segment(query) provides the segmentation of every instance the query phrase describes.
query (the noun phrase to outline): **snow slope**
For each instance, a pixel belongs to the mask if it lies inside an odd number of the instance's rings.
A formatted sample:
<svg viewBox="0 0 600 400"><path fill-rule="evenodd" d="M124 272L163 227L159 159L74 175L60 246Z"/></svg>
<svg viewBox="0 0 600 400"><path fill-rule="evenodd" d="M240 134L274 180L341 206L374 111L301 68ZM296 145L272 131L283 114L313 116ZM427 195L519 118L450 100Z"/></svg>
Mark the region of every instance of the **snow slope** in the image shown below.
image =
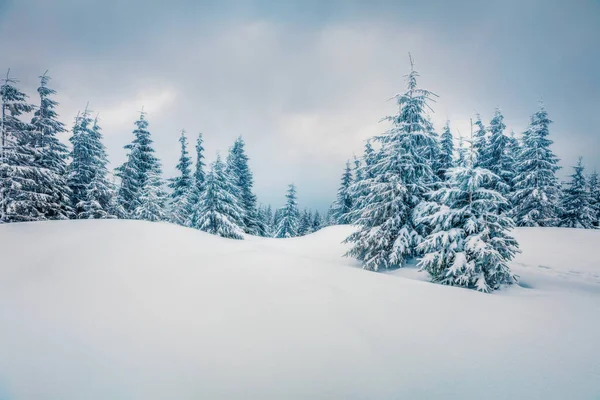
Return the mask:
<svg viewBox="0 0 600 400"><path fill-rule="evenodd" d="M427 278L410 268L383 275L362 270L351 260L340 257L346 248L340 242L349 232L349 227L331 227L303 238L229 240L168 224L133 221L102 220L0 225L0 400L9 399L389 399L471 398L476 399L592 399L600 397L600 265L599 255L600 232L559 229L521 229L516 232L523 251L513 265L524 284L490 295L403 278L402 274L420 279Z"/></svg>

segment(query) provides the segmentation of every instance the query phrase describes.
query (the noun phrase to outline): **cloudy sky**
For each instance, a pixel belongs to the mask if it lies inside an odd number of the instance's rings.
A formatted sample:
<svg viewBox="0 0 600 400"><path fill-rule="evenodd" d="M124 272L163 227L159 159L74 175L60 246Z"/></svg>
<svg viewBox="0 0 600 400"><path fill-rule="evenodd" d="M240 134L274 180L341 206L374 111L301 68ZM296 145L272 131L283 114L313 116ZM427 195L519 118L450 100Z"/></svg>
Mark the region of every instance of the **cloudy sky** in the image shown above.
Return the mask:
<svg viewBox="0 0 600 400"><path fill-rule="evenodd" d="M334 197L345 160L360 153L366 139L386 129L379 119L396 111L390 97L404 89L403 75L409 70L408 52L412 53L421 76L420 85L440 95L431 118L439 129L449 118L455 134L468 134L469 119L478 111L487 123L496 107L502 108L509 131L522 132L542 97L554 122L551 132L556 151L567 167L581 154L590 169L600 168L600 1L575 0L463 1L380 1L332 0L279 1L243 0L237 1L169 0L0 0L0 68L8 69L33 98L39 75L48 69L58 96L61 117L68 125L89 100L91 109L99 113L113 168L124 160L123 145L130 141L133 124L142 105L148 113L152 133L167 176L173 176L178 156L178 133L183 127L192 138L203 131L208 160L213 160L217 151L225 152L239 134L246 140L259 201L281 206L287 183L297 183L301 205L324 209Z"/></svg>

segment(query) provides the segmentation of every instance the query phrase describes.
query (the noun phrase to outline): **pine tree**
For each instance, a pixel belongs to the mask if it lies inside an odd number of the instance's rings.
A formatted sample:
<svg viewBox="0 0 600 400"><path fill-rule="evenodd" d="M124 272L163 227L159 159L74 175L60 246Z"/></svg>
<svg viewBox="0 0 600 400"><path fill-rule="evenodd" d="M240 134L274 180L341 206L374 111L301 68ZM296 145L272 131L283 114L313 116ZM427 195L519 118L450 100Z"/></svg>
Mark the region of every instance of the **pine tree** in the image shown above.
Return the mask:
<svg viewBox="0 0 600 400"><path fill-rule="evenodd" d="M561 168L557 165L559 161L550 148L553 142L549 139L549 126L551 122L543 105L540 110L532 116L528 129L524 132L521 145L516 158L516 172L513 182L513 192L511 199L513 209L511 214L517 226L542 227L558 226L559 208L558 204L560 191L560 185L555 173Z"/></svg>
<svg viewBox="0 0 600 400"><path fill-rule="evenodd" d="M315 232L319 230L323 227L323 220L320 214L317 209L317 211L315 211L313 218L311 230L313 232Z"/></svg>
<svg viewBox="0 0 600 400"><path fill-rule="evenodd" d="M206 177L205 174L205 169L203 139L203 135L201 132L197 139L195 149L196 147L196 159L194 177L193 187L188 198L188 206L191 211L187 219L185 224L190 227L196 226L199 216L196 212L200 209L197 205L204 187Z"/></svg>
<svg viewBox="0 0 600 400"><path fill-rule="evenodd" d="M260 226L257 216L257 202L256 197L252 191L253 183L253 176L248 164L249 160L245 152L245 143L240 136L230 150L227 159L227 170L233 181L238 188L239 197L239 202L243 210L242 219L242 227L245 233L257 235L264 231L264 227Z"/></svg>
<svg viewBox="0 0 600 400"><path fill-rule="evenodd" d="M152 146L151 134L148 130L148 121L145 119L146 113L142 111L139 119L135 122L136 128L133 132L134 136L134 140L129 144L124 147L129 151L126 162L117 169L117 174L121 179L121 183L118 196L119 202L127 214L131 218L136 218L137 210L141 205L141 197L144 190L150 191L155 189L148 189L148 185L153 186L157 185L157 176L161 176L161 167L158 159Z"/></svg>
<svg viewBox="0 0 600 400"><path fill-rule="evenodd" d="M136 219L150 221L154 222L167 220L166 203L167 196L162 187L163 183L161 177L161 172L160 168L156 168L148 172L146 182L142 188L140 193L139 204L133 215Z"/></svg>
<svg viewBox="0 0 600 400"><path fill-rule="evenodd" d="M574 166L574 173L570 175L571 179L564 191L564 196L562 200L562 214L560 226L572 228L595 229L595 211L593 208L589 188L584 173L584 168L581 156L576 166Z"/></svg>
<svg viewBox="0 0 600 400"><path fill-rule="evenodd" d="M9 76L10 69L0 88L1 107L0 134L0 222L36 221L44 218L42 207L46 199L39 186L39 182L44 178L44 171L34 162L39 153L33 144L32 135L32 127L19 119L22 115L31 112L34 108L27 100L27 95L17 89L15 84L19 82Z"/></svg>
<svg viewBox="0 0 600 400"><path fill-rule="evenodd" d="M298 233L297 231L298 236L303 236L312 233L312 216L309 210L305 209L302 213L299 222L298 229Z"/></svg>
<svg viewBox="0 0 600 400"><path fill-rule="evenodd" d="M93 121L90 116L90 111L86 108L83 113L77 116L73 130L73 134L70 140L73 146L71 154L72 161L69 167L68 183L73 195L73 202L76 219L102 219L116 217L110 212L114 209L113 198L114 192L108 177L108 171L107 167L108 161L105 147L102 142L101 130L98 124L98 117Z"/></svg>
<svg viewBox="0 0 600 400"><path fill-rule="evenodd" d="M430 147L437 145L435 139L431 134L433 130L426 115L426 109L434 94L426 90L417 88L416 80L418 73L413 68L407 77L408 87L406 92L395 97L399 107L398 115L388 118L394 125L383 135L376 138L382 144L376 162L370 169L371 178L367 179L369 193L364 200L356 222L361 228L347 238L345 242L354 244L346 255L355 257L362 262L364 269L377 270L403 266L406 258L416 255L416 247L421 240L425 230L414 219L414 211L424 198L425 194L437 180L431 167Z"/></svg>
<svg viewBox="0 0 600 400"><path fill-rule="evenodd" d="M590 193L590 204L593 210L594 220L594 226L599 227L600 225L600 181L598 177L598 174L595 170L590 176L588 182Z"/></svg>
<svg viewBox="0 0 600 400"><path fill-rule="evenodd" d="M272 234L272 211L270 206L258 206L258 218L259 224L261 228L260 236L266 237L270 237Z"/></svg>
<svg viewBox="0 0 600 400"><path fill-rule="evenodd" d="M494 186L494 180L501 179L488 170L478 167L473 167L470 161L467 166L453 168L448 171L449 184L429 194L433 202L426 205L426 215L421 218L422 222L431 226L434 231L418 246L425 254L418 265L430 274L434 282L449 285L475 289L484 292L489 292L497 289L504 284L511 284L517 280L508 267L508 263L518 250L518 242L508 234L514 225L512 220L497 211L508 202L500 193L488 188Z"/></svg>
<svg viewBox="0 0 600 400"><path fill-rule="evenodd" d="M281 217L276 228L275 237L280 238L289 238L298 236L299 214L297 202L295 185L290 184L286 196L286 205L281 210Z"/></svg>
<svg viewBox="0 0 600 400"><path fill-rule="evenodd" d="M456 167L462 167L466 166L467 162L467 158L466 156L467 150L464 144L464 140L462 136L463 135L459 136L457 151L457 157L455 163Z"/></svg>
<svg viewBox="0 0 600 400"><path fill-rule="evenodd" d="M67 147L57 139L57 135L66 131L63 123L57 120L58 115L55 110L58 103L50 97L57 92L47 86L50 78L45 72L40 78L40 85L37 91L40 97L40 106L35 112L31 123L33 144L36 149L34 163L43 171L38 182L40 193L43 194L41 207L39 209L45 219L69 219L73 212L70 202L71 191L67 183L67 160L69 153Z"/></svg>
<svg viewBox="0 0 600 400"><path fill-rule="evenodd" d="M184 225L191 212L189 198L193 189L193 181L191 173L191 166L192 162L187 149L187 139L185 135L185 130L182 129L179 140L181 147L181 154L176 169L180 171L180 175L171 179L169 186L172 190L170 197L170 216L171 221L177 224Z"/></svg>
<svg viewBox="0 0 600 400"><path fill-rule="evenodd" d="M341 178L341 182L338 191L336 200L333 205L333 216L335 219L337 224L351 224L353 219L351 213L353 209L353 194L350 187L353 181L351 169L349 160L347 161L345 170Z"/></svg>
<svg viewBox="0 0 600 400"><path fill-rule="evenodd" d="M504 118L499 108L497 108L488 128L489 133L489 137L486 142L486 146L483 150L483 154L479 155L478 165L489 170L500 178L496 183L495 189L505 196L509 193L511 185L510 179L515 175L511 171L514 165L508 165L507 160L507 148L509 145L509 138L503 133L506 126L504 123ZM504 206L507 208L508 204Z"/></svg>
<svg viewBox="0 0 600 400"><path fill-rule="evenodd" d="M437 163L438 168L436 172L437 175L440 180L445 181L446 179L445 175L447 170L453 167L454 163L454 145L453 136L450 130L449 121L447 121L441 136L440 147Z"/></svg>
<svg viewBox="0 0 600 400"><path fill-rule="evenodd" d="M487 151L489 147L488 131L483 124L479 112L476 116L476 120L474 123L476 129L473 133L472 147L475 152L476 156L475 162L475 166L479 166L482 161L485 162L487 155Z"/></svg>
<svg viewBox="0 0 600 400"><path fill-rule="evenodd" d="M198 217L196 224L192 227L206 232L227 238L238 239L243 239L243 230L241 226L243 215L243 209L239 201L238 189L234 181L227 171L219 155L216 160L212 165L206 177L199 201L196 206L199 209L195 212Z"/></svg>

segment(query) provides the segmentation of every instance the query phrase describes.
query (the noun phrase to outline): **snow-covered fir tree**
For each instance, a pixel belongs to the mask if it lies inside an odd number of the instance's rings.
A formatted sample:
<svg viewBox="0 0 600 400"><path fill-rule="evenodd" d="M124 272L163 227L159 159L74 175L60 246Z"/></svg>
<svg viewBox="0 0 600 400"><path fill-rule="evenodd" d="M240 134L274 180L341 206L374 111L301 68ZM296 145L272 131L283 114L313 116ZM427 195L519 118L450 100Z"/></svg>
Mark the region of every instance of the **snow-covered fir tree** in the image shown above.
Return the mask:
<svg viewBox="0 0 600 400"><path fill-rule="evenodd" d="M323 220L318 210L316 210L313 216L313 218L311 230L313 232L315 232L321 229L323 225Z"/></svg>
<svg viewBox="0 0 600 400"><path fill-rule="evenodd" d="M298 226L298 230L297 235L299 236L303 236L312 233L312 223L313 221L311 212L307 209L305 209L301 214Z"/></svg>
<svg viewBox="0 0 600 400"><path fill-rule="evenodd" d="M58 140L57 135L66 131L63 123L59 121L55 109L58 103L50 97L57 92L47 86L50 78L45 72L40 78L40 85L37 90L40 98L40 104L35 112L31 122L32 132L32 145L36 150L34 163L44 172L39 176L38 189L42 195L40 209L44 219L69 219L73 213L70 197L71 193L67 181L67 161L69 152L66 146Z"/></svg>
<svg viewBox="0 0 600 400"><path fill-rule="evenodd" d="M513 192L511 196L512 209L511 214L517 226L540 227L548 227L557 226L559 221L559 198L561 190L556 172L561 168L557 165L559 161L550 148L553 142L549 138L549 126L551 122L546 111L543 106L532 116L528 129L523 133L523 137L516 157L515 176L513 180Z"/></svg>
<svg viewBox="0 0 600 400"><path fill-rule="evenodd" d="M475 162L475 166L479 166L481 162L486 160L487 155L487 151L489 147L488 136L488 131L485 127L482 121L481 116L478 112L476 115L476 120L474 124L476 128L472 136L472 143L471 145L477 156Z"/></svg>
<svg viewBox="0 0 600 400"><path fill-rule="evenodd" d="M77 116L70 141L73 145L71 155L72 161L69 167L68 184L73 194L72 198L75 212L75 219L94 219L115 218L113 198L114 191L108 176L108 161L105 147L102 142L103 137L98 122L98 117L93 121L90 116L90 112L87 108Z"/></svg>
<svg viewBox="0 0 600 400"><path fill-rule="evenodd" d="M40 182L44 177L45 173L34 161L39 154L33 144L32 135L32 127L21 120L23 114L33 111L34 107L27 100L27 96L14 85L19 82L9 76L10 69L0 87L1 108L0 133L0 222L36 221L44 218L43 208L45 201L45 197L41 192Z"/></svg>
<svg viewBox="0 0 600 400"><path fill-rule="evenodd" d="M501 179L497 179L495 190L506 196L510 192L511 184L511 178L515 175L512 171L514 166L507 163L507 148L509 144L509 137L504 134L505 127L504 118L499 108L497 108L488 128L489 136L485 142L486 146L481 149L482 153L478 153L478 165L489 170ZM505 209L509 206L507 203L503 208Z"/></svg>
<svg viewBox="0 0 600 400"><path fill-rule="evenodd" d="M353 245L347 254L361 261L365 269L377 270L403 266L407 257L414 256L425 231L414 219L414 210L424 198L425 194L437 179L431 167L430 147L438 145L431 133L433 130L425 112L434 94L427 90L416 87L417 72L412 68L407 77L407 92L395 96L400 111L394 116L387 118L394 124L388 131L377 139L381 144L376 163L371 167L370 176L366 181L369 191L363 202L357 223L361 228L347 238L346 242Z"/></svg>
<svg viewBox="0 0 600 400"><path fill-rule="evenodd" d="M195 212L198 217L195 223L192 227L206 232L228 238L237 239L243 239L243 215L244 211L241 204L237 186L233 178L229 175L225 164L218 155L216 161L212 163L209 171L205 178L204 186L198 202L195 206L198 208Z"/></svg>
<svg viewBox="0 0 600 400"><path fill-rule="evenodd" d="M352 223L353 219L350 213L353 209L353 194L350 187L353 181L351 166L349 161L347 161L346 166L341 178L341 182L337 193L337 197L333 205L333 216L337 224L347 224Z"/></svg>
<svg viewBox="0 0 600 400"><path fill-rule="evenodd" d="M458 140L457 149L457 156L455 162L455 166L459 167L464 166L462 167L466 166L467 159L466 155L467 153L467 149L465 146L463 137L460 135Z"/></svg>
<svg viewBox="0 0 600 400"><path fill-rule="evenodd" d="M573 167L574 171L570 176L570 180L565 188L562 200L562 213L560 226L565 227L573 228L594 229L596 220L595 211L592 206L591 197L587 182L584 173L584 168L582 158L580 157L577 164Z"/></svg>
<svg viewBox="0 0 600 400"><path fill-rule="evenodd" d="M187 139L185 135L185 130L181 130L181 134L179 139L181 150L179 161L176 168L179 172L179 176L171 179L169 186L172 190L170 197L170 217L171 221L177 224L184 225L189 216L191 211L189 198L193 189L193 180L191 170L191 166L192 162L187 149Z"/></svg>
<svg viewBox="0 0 600 400"><path fill-rule="evenodd" d="M286 196L286 205L281 210L281 215L274 236L278 238L289 238L298 236L299 217L300 217L298 208L297 199L296 188L294 184L290 184Z"/></svg>
<svg viewBox="0 0 600 400"><path fill-rule="evenodd" d="M448 169L448 185L430 193L431 202L424 205L421 222L431 226L433 232L423 240L419 247L425 254L418 265L430 274L434 282L449 285L475 289L484 292L488 292L498 289L501 285L514 283L517 279L510 270L508 263L518 250L518 242L508 233L515 225L510 218L498 212L507 202L500 192L488 188L496 186L493 181L500 179L489 170L474 166L468 161L466 166Z"/></svg>
<svg viewBox="0 0 600 400"><path fill-rule="evenodd" d="M259 236L270 237L273 231L272 224L273 215L272 210L270 205L266 206L262 205L258 207L258 218L262 227L263 227L263 233Z"/></svg>
<svg viewBox="0 0 600 400"><path fill-rule="evenodd" d="M140 192L139 204L134 212L133 217L137 219L150 221L154 222L167 220L168 216L166 210L167 195L164 191L160 168L156 168L156 169L148 171L146 181Z"/></svg>
<svg viewBox="0 0 600 400"><path fill-rule="evenodd" d="M440 139L440 150L438 154L437 167L436 173L439 179L443 181L446 180L445 173L446 175L446 171L454 166L454 143L453 136L450 130L449 121L447 121L445 125L442 133Z"/></svg>
<svg viewBox="0 0 600 400"><path fill-rule="evenodd" d="M136 211L141 204L141 197L144 190L157 184L156 177L161 175L161 167L158 159L152 146L153 142L148 127L148 123L145 112L141 110L139 119L135 123L136 128L133 132L134 136L134 140L129 144L124 147L129 151L126 160L117 170L117 176L121 179L121 183L118 194L119 202L125 211L129 218L136 218Z"/></svg>
<svg viewBox="0 0 600 400"><path fill-rule="evenodd" d="M239 136L230 150L227 159L227 170L238 190L239 202L243 210L242 219L242 227L245 233L256 235L265 235L265 228L260 222L257 215L257 200L252 190L253 186L253 176L248 164L249 159L245 151L245 142Z"/></svg>
<svg viewBox="0 0 600 400"><path fill-rule="evenodd" d="M205 169L206 170L203 142L203 135L201 132L197 138L195 147L196 153L196 160L194 168L193 181L193 186L188 198L188 206L190 213L186 220L185 225L190 227L195 226L198 218L197 212L200 208L196 207L204 187L206 175Z"/></svg>
<svg viewBox="0 0 600 400"><path fill-rule="evenodd" d="M594 225L599 228L600 224L600 180L596 171L594 171L590 176L588 180L588 184L590 192L590 204L593 210L594 220Z"/></svg>

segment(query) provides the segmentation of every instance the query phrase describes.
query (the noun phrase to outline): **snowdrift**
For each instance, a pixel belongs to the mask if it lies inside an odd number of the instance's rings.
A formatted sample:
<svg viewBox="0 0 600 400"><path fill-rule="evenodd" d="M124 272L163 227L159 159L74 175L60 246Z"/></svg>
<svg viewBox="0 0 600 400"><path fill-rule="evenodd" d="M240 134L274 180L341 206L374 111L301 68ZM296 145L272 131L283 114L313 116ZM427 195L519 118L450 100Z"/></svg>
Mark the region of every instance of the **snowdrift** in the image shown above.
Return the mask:
<svg viewBox="0 0 600 400"><path fill-rule="evenodd" d="M491 295L419 281L427 278L410 268L382 274L363 271L351 260L341 257L349 227L331 227L302 238L229 240L168 224L133 221L102 220L15 224L0 226L0 399L311 399L486 398L590 399L600 397L600 261L598 250L600 232L559 229L522 229L515 231L523 252L512 265L521 278L521 284Z"/></svg>

